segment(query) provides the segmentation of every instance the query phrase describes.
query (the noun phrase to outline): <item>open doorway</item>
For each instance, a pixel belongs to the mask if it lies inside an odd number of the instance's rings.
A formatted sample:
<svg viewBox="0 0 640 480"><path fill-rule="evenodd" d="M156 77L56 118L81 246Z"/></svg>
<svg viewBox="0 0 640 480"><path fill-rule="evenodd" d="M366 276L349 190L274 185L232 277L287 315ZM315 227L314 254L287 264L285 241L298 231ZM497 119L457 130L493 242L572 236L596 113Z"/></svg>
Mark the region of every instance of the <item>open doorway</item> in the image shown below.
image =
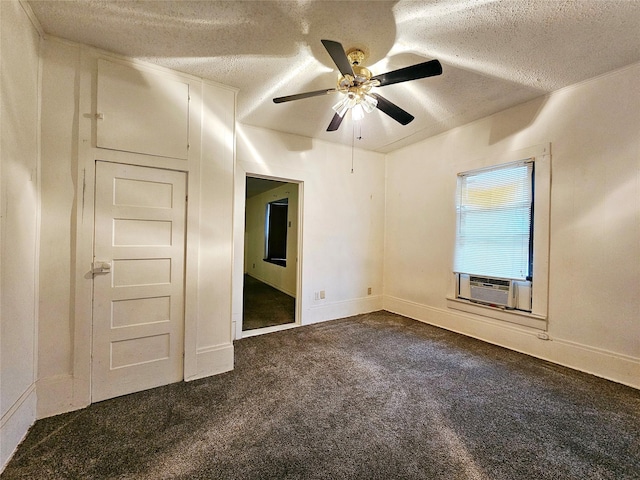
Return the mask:
<svg viewBox="0 0 640 480"><path fill-rule="evenodd" d="M298 279L298 236L299 184L282 181L246 176L244 259L243 315L242 324L243 336L288 328L296 323L296 299Z"/></svg>

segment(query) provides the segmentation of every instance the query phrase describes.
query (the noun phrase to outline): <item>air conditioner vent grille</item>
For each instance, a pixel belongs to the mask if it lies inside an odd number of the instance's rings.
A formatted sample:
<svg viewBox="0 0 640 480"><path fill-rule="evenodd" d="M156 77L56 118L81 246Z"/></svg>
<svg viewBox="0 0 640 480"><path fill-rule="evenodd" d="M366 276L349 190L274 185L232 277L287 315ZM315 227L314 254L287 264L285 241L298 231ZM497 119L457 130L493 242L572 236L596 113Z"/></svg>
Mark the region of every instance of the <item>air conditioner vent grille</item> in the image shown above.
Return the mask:
<svg viewBox="0 0 640 480"><path fill-rule="evenodd" d="M457 273L457 290L456 297L473 302L501 308L514 309L530 312L532 311L532 286L531 281L518 280L514 279L477 276L472 276L469 274Z"/></svg>
<svg viewBox="0 0 640 480"><path fill-rule="evenodd" d="M484 283L509 287L511 281L508 279L501 279L482 277L474 276L470 276L470 282Z"/></svg>
<svg viewBox="0 0 640 480"><path fill-rule="evenodd" d="M479 287L471 286L471 300L496 305L507 306L509 302L509 291Z"/></svg>

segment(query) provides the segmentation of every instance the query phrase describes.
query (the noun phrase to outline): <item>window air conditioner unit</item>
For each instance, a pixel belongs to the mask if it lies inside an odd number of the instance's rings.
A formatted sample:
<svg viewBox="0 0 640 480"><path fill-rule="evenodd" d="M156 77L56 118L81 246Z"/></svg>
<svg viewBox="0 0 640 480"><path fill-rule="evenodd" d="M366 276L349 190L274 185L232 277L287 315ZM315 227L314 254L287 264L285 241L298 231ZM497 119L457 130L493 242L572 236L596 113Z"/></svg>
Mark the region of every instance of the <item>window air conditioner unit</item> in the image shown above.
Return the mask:
<svg viewBox="0 0 640 480"><path fill-rule="evenodd" d="M458 274L458 298L462 298L474 302L483 304L511 309L516 309L526 311L531 311L531 282L515 280L511 279L469 275L470 274Z"/></svg>

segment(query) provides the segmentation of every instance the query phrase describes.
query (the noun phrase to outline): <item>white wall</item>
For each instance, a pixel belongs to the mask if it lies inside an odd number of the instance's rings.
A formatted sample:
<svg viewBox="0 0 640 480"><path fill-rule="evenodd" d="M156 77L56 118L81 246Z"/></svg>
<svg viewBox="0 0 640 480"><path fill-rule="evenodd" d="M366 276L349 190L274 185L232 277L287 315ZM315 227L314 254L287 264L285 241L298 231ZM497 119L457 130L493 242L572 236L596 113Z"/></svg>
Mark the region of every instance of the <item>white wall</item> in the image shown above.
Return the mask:
<svg viewBox="0 0 640 480"><path fill-rule="evenodd" d="M640 388L640 151L640 65L635 65L574 86L450 131L388 155L385 249L385 308L434 324ZM550 223L548 324L549 341L537 339L538 331L452 310L447 307L446 297L451 294L451 275L455 226L455 175L495 157L503 157L510 152L550 143L552 169Z"/></svg>
<svg viewBox="0 0 640 480"><path fill-rule="evenodd" d="M289 183L247 199L246 203L245 256L245 272L265 283L291 296L296 297L297 277L298 192L298 184ZM265 236L266 206L269 202L288 198L287 261L285 266L277 265L263 260L265 253Z"/></svg>
<svg viewBox="0 0 640 480"><path fill-rule="evenodd" d="M300 206L302 210L301 241L302 254L299 263L303 291L298 299L301 323L305 324L381 309L384 214L384 155L356 149L354 156L354 173L351 173L352 148L250 126L238 125L234 220L234 282L233 315L237 336L242 317L242 290L244 234L245 176L250 174L300 182ZM325 300L315 300L315 292L325 291ZM367 294L368 287L372 287L372 295Z"/></svg>
<svg viewBox="0 0 640 480"><path fill-rule="evenodd" d="M1 1L0 6L0 122L1 126L0 143L0 236L0 386L0 471L6 463L34 420L36 400L35 387L36 374L35 351L37 343L37 297L38 175L39 37L26 12L18 2Z"/></svg>

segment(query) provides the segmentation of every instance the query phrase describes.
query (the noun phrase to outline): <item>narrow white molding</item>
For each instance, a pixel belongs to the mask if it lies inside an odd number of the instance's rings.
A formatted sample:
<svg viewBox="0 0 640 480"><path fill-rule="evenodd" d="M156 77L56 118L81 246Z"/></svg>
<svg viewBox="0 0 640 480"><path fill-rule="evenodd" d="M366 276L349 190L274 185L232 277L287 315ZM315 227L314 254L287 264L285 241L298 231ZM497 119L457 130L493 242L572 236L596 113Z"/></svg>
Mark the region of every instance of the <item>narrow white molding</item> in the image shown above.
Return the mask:
<svg viewBox="0 0 640 480"><path fill-rule="evenodd" d="M541 331L535 328L525 326L498 320L494 318L473 315L466 312L448 310L430 306L388 295L384 295L383 308L389 311L410 317L410 318L434 325L445 329L481 340L488 341L481 337L475 336L463 330L456 330L451 326L443 325L431 321L431 315L450 316L457 320L462 319L473 322L473 324L485 328L482 324L489 325L494 328L521 333L535 335ZM407 313L402 313L396 309L400 309Z"/></svg>
<svg viewBox="0 0 640 480"><path fill-rule="evenodd" d="M0 428L3 428L9 420L22 406L29 397L34 393L36 388L35 384L31 384L20 396L14 403L0 419Z"/></svg>
<svg viewBox="0 0 640 480"><path fill-rule="evenodd" d="M74 380L72 375L68 374L39 379L36 383L38 396L37 398L36 419L41 419L84 408L87 405L81 404L74 404Z"/></svg>
<svg viewBox="0 0 640 480"><path fill-rule="evenodd" d="M36 406L36 395L35 384L31 384L0 419L0 473L15 453L18 446L24 439L34 422Z"/></svg>
<svg viewBox="0 0 640 480"><path fill-rule="evenodd" d="M470 314L433 307L387 295L384 299L384 309L441 328L557 364L600 377L635 388L640 390L640 359L626 355L562 339L551 337L544 339L538 338L539 329L516 325Z"/></svg>
<svg viewBox="0 0 640 480"><path fill-rule="evenodd" d="M465 129L474 124L478 124L506 111L534 101L544 100L545 102L556 96L582 87L587 84L609 77L616 76L628 70L632 70L640 67L640 62L635 62L610 71L609 71L557 89L546 93L532 99L527 100L518 104L507 107L491 114L455 127L446 129L429 137L422 139L410 144L395 148L388 148L406 139L402 139L382 146L378 149L385 149L383 155L388 156L396 153L404 149L411 148L433 138L449 135L457 131Z"/></svg>
<svg viewBox="0 0 640 480"><path fill-rule="evenodd" d="M40 37L44 38L46 34L43 29L41 24L35 15L29 3L25 0L17 0L35 29Z"/></svg>
<svg viewBox="0 0 640 480"><path fill-rule="evenodd" d="M254 274L250 274L248 273L246 274L257 280L268 285L277 290L287 295L295 298L296 296L295 292L292 292L285 289L273 283Z"/></svg>
<svg viewBox="0 0 640 480"><path fill-rule="evenodd" d="M243 317L242 313L234 312L232 315L232 341L237 340L244 337L242 330L242 325Z"/></svg>
<svg viewBox="0 0 640 480"><path fill-rule="evenodd" d="M342 318L355 315L369 313L383 309L383 299L382 295L373 295L371 296L333 302L328 302L325 300L319 300L307 309L308 314L304 318L304 325Z"/></svg>
<svg viewBox="0 0 640 480"><path fill-rule="evenodd" d="M234 348L232 343L200 347L196 350L196 361L197 365L196 372L187 377L185 374L184 381L190 381L227 372L233 370L234 354Z"/></svg>
<svg viewBox="0 0 640 480"><path fill-rule="evenodd" d="M41 34L38 45L37 113L36 145L37 143L35 181L36 201L36 217L34 259L34 287L33 326L33 377L37 382L39 367L39 318L40 292L39 288L40 276L41 229L42 219L42 100L43 82L44 62L42 53L44 49L44 39Z"/></svg>
<svg viewBox="0 0 640 480"><path fill-rule="evenodd" d="M287 323L289 324L276 325L268 327L248 330L242 332L242 338L257 336L264 334L272 333L299 327L300 325L296 323Z"/></svg>
<svg viewBox="0 0 640 480"><path fill-rule="evenodd" d="M88 54L96 58L103 58L107 60L136 68L140 70L162 74L168 77L173 77L179 80L200 82L208 85L235 92L239 92L238 88L207 79L159 65L154 63L150 60L143 60L133 57L129 57L113 52L63 38L51 35L43 34L46 40L50 42L54 42L82 49Z"/></svg>
<svg viewBox="0 0 640 480"><path fill-rule="evenodd" d="M459 311L494 319L508 322L545 331L547 330L547 320L546 316L542 316L515 310L500 309L486 305L475 303L466 300L450 297L446 298L448 308Z"/></svg>
<svg viewBox="0 0 640 480"><path fill-rule="evenodd" d="M567 91L572 91L592 82L594 82L604 78L616 76L628 70L631 70L640 67L640 62L635 62L610 71L608 71L603 73L566 86L560 88L549 93L544 97L550 97L556 94Z"/></svg>
<svg viewBox="0 0 640 480"><path fill-rule="evenodd" d="M225 344L211 345L212 346L198 347L197 350L197 354L208 354L206 353L216 352L224 350L228 348L233 348L233 345L230 343L223 343Z"/></svg>

